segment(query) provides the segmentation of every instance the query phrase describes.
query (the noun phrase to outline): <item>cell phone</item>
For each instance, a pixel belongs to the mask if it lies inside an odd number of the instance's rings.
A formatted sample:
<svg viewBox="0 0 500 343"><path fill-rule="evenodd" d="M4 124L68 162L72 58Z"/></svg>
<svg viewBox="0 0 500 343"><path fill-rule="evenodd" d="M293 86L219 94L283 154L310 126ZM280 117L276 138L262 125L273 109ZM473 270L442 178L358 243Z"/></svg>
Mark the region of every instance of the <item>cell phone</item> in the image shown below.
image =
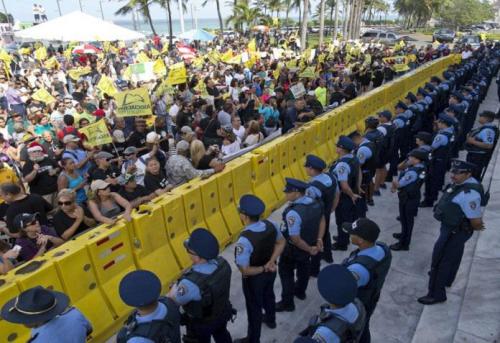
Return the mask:
<svg viewBox="0 0 500 343"><path fill-rule="evenodd" d="M19 245L15 245L12 249L13 251L18 252L23 248Z"/></svg>

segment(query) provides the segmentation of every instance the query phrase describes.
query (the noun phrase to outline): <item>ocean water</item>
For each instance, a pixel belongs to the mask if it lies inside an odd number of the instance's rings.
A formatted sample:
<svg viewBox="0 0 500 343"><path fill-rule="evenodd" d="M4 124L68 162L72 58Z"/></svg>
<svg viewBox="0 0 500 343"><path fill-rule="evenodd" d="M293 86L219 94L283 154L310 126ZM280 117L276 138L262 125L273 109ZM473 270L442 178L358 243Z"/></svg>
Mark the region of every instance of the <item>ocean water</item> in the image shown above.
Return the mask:
<svg viewBox="0 0 500 343"><path fill-rule="evenodd" d="M219 29L219 22L217 18L203 18L197 19L197 27L200 29ZM153 24L155 29L158 34L168 34L168 20L153 20ZM142 20L136 21L137 28L136 30L145 34L152 34L152 31L148 22L141 19ZM184 20L184 25L186 31L196 28L196 21L186 14ZM134 30L134 26L132 20L114 20L113 23L127 28L133 30ZM173 31L173 35L178 35L181 31L181 27L179 19L173 19L172 21ZM225 20L223 17L224 27L226 30Z"/></svg>

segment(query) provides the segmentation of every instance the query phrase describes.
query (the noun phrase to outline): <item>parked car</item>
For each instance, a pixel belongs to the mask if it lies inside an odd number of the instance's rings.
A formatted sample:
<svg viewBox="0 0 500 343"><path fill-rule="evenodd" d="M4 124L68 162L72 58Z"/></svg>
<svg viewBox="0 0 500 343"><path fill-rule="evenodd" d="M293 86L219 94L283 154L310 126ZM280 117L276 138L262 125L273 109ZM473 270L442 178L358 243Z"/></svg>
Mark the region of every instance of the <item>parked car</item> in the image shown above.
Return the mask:
<svg viewBox="0 0 500 343"><path fill-rule="evenodd" d="M469 45L474 49L476 49L480 47L481 40L480 36L475 34L470 34L472 35L464 35L458 42L459 44L464 45Z"/></svg>
<svg viewBox="0 0 500 343"><path fill-rule="evenodd" d="M361 35L361 40L364 42L378 42L383 44L392 45L393 45L400 40L400 37L395 33L390 31L374 30L370 30L365 32L365 33Z"/></svg>
<svg viewBox="0 0 500 343"><path fill-rule="evenodd" d="M456 36L456 34L453 30L445 28L443 28L436 30L433 34L432 39L433 43L434 41L445 42L453 42Z"/></svg>

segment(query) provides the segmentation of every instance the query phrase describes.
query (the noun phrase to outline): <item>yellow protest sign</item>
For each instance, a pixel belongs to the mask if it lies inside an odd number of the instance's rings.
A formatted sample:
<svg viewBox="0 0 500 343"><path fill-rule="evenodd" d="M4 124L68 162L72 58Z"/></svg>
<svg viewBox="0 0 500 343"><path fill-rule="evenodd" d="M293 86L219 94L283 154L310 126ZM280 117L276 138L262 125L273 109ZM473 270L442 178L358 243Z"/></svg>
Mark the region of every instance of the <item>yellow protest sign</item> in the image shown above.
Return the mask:
<svg viewBox="0 0 500 343"><path fill-rule="evenodd" d="M315 67L310 66L312 67L308 67L303 71L299 74L300 79L301 78L316 78Z"/></svg>
<svg viewBox="0 0 500 343"><path fill-rule="evenodd" d="M83 128L79 128L78 131L83 134L87 138L87 142L89 146L97 146L112 143L112 138L106 125L106 121L102 119L98 121Z"/></svg>
<svg viewBox="0 0 500 343"><path fill-rule="evenodd" d="M108 77L106 75L102 75L96 87L103 93L105 93L111 96L113 96L118 92L115 87L113 81Z"/></svg>
<svg viewBox="0 0 500 343"><path fill-rule="evenodd" d="M256 41L257 40L253 39L248 43L247 47L249 52L255 52L257 51L256 46Z"/></svg>
<svg viewBox="0 0 500 343"><path fill-rule="evenodd" d="M40 101L46 104L49 104L55 102L56 100L46 89L42 88L41 88L31 95L32 99Z"/></svg>
<svg viewBox="0 0 500 343"><path fill-rule="evenodd" d="M167 79L167 84L171 86L174 85L185 83L187 79L187 72L185 67L184 62L180 62L171 66L170 67L170 68Z"/></svg>
<svg viewBox="0 0 500 343"><path fill-rule="evenodd" d="M150 58L147 56L145 52L141 51L138 55L136 59L138 63L143 63L150 62Z"/></svg>
<svg viewBox="0 0 500 343"><path fill-rule="evenodd" d="M35 50L34 55L36 59L42 61L40 60L45 60L47 57L47 51L45 47L41 46L41 47Z"/></svg>
<svg viewBox="0 0 500 343"><path fill-rule="evenodd" d="M72 80L77 80L82 76L87 74L91 72L91 68L89 67L77 67L79 68L72 69L68 71L68 74Z"/></svg>
<svg viewBox="0 0 500 343"><path fill-rule="evenodd" d="M59 63L55 57L54 55L53 57L52 57L46 61L44 63L45 68L50 69L59 69L60 64Z"/></svg>
<svg viewBox="0 0 500 343"><path fill-rule="evenodd" d="M223 62L228 63L229 60L233 58L233 53L232 49L230 49L224 53L220 56L220 60Z"/></svg>
<svg viewBox="0 0 500 343"><path fill-rule="evenodd" d="M395 57L391 57L383 58L382 60L387 63L388 63L392 66L394 71L399 72L401 72L409 70L409 68L408 64L410 61L409 57L403 56L393 56Z"/></svg>
<svg viewBox="0 0 500 343"><path fill-rule="evenodd" d="M164 62L161 58L157 58L153 64L153 73L158 76L164 76L168 73L167 72L166 66Z"/></svg>
<svg viewBox="0 0 500 343"><path fill-rule="evenodd" d="M152 110L150 98L148 92L147 88L138 88L136 89L117 93L115 96L117 107L116 111L117 115L122 117L131 116L152 115Z"/></svg>

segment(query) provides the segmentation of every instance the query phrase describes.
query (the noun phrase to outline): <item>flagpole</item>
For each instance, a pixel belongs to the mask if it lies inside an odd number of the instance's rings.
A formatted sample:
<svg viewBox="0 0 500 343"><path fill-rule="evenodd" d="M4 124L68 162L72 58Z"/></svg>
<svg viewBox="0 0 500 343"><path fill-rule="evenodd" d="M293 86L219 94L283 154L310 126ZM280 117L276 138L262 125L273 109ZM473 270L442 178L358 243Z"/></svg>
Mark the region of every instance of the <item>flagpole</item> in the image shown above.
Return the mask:
<svg viewBox="0 0 500 343"><path fill-rule="evenodd" d="M60 5L60 0L56 0L56 3L58 8L59 16L62 16L62 13Z"/></svg>

